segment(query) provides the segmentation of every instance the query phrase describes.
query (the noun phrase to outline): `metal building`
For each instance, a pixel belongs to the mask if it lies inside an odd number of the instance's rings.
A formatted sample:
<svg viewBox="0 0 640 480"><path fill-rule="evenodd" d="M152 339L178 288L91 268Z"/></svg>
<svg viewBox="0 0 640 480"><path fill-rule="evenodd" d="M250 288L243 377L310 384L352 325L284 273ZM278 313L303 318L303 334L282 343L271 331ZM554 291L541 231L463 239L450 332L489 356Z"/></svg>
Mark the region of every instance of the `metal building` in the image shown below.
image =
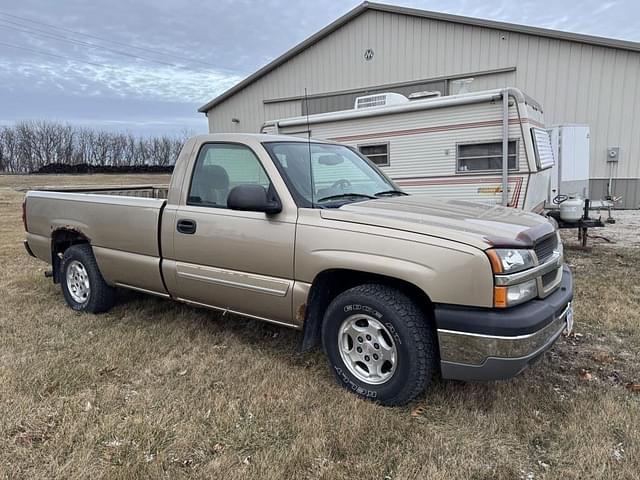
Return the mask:
<svg viewBox="0 0 640 480"><path fill-rule="evenodd" d="M590 125L590 197L604 198L610 175L614 178L612 186L614 195L623 196L622 207L637 208L640 204L640 43L558 31L374 3L364 2L199 109L208 116L210 132L258 132L264 121L306 114L315 113L353 108L355 97L372 92L397 92L405 95L426 90L438 90L444 95L509 86L518 87L542 103L547 124L577 123ZM618 148L617 158L609 157L611 147Z"/></svg>

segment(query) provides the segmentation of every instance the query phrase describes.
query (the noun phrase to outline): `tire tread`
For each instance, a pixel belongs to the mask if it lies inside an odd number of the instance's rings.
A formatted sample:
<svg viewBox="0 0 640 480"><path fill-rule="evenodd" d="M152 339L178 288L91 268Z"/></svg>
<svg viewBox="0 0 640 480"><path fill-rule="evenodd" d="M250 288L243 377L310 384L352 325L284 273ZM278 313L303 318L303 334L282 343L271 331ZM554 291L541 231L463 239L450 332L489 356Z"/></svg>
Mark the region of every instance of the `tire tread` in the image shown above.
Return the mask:
<svg viewBox="0 0 640 480"><path fill-rule="evenodd" d="M397 406L405 405L419 395L431 382L436 370L438 360L437 355L438 350L435 336L425 312L419 308L411 298L399 289L383 284L368 283L354 287L343 292L335 298L334 302L339 301L345 297L354 295L374 298L378 302L382 303L396 314L397 318L402 321L414 346L416 360L411 366L411 375L412 381L408 383L407 387L398 391L396 395L378 402L384 405Z"/></svg>
<svg viewBox="0 0 640 480"><path fill-rule="evenodd" d="M61 280L63 292L66 301L73 309L83 311L94 313L102 313L111 309L115 302L115 289L106 283L100 271L96 260L90 245L85 243L71 246L64 253L61 268L62 276ZM66 266L68 262L74 259L80 261L85 267L90 277L91 287L91 292L89 300L85 305L81 306L71 299L66 289L65 276Z"/></svg>

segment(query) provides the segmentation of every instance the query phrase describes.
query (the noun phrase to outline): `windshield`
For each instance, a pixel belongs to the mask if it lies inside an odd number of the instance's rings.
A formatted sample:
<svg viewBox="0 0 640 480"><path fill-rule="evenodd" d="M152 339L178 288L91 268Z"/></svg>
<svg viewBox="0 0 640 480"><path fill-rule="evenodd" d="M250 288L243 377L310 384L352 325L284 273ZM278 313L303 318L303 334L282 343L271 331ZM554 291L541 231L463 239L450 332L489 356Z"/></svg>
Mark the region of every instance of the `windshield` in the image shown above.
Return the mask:
<svg viewBox="0 0 640 480"><path fill-rule="evenodd" d="M290 142L268 142L264 145L292 190L297 201L305 206L326 207L338 207L346 203L374 198L380 194L403 193L373 165L346 146L316 143ZM308 163L311 156L311 169Z"/></svg>

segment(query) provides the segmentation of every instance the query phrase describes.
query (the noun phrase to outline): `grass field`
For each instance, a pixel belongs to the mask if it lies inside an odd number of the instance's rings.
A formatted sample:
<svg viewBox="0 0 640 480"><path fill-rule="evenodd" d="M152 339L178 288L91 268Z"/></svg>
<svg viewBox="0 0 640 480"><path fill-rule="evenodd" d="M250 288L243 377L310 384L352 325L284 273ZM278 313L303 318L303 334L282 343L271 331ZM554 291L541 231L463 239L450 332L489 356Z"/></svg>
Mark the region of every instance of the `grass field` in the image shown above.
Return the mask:
<svg viewBox="0 0 640 480"><path fill-rule="evenodd" d="M13 188L49 184L166 183L167 176L0 177L0 478L222 478L430 479L485 478L638 478L640 470L640 394L626 385L640 380L640 249L609 248L599 245L586 252L569 247L566 252L576 278L576 335L563 339L531 369L512 381L479 384L439 381L413 404L403 408L386 408L359 400L337 386L321 352L296 354L297 332L123 291L117 306L106 315L77 314L65 306L59 287L42 275L48 266L27 256L22 247L21 194Z"/></svg>

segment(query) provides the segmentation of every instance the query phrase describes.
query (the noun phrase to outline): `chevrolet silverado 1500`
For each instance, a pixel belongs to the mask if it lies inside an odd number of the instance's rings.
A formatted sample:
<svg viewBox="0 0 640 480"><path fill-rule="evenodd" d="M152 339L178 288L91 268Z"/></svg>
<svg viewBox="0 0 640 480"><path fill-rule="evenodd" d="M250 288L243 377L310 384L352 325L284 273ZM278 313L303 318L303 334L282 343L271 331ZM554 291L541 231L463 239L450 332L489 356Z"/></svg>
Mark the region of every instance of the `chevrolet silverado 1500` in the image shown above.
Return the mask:
<svg viewBox="0 0 640 480"><path fill-rule="evenodd" d="M321 342L339 383L360 396L388 405L406 404L428 386L434 375L461 380L504 379L518 374L543 353L572 325L572 276L563 262L562 246L555 224L542 216L512 209L405 194L367 159L344 145L284 136L240 134L200 135L187 141L176 163L169 188L131 187L85 191L40 190L27 192L23 207L27 252L51 264L53 281L61 284L65 301L75 310L97 313L107 311L114 304L116 287L127 288L195 305L235 313L302 330L301 343L303 350Z"/></svg>

